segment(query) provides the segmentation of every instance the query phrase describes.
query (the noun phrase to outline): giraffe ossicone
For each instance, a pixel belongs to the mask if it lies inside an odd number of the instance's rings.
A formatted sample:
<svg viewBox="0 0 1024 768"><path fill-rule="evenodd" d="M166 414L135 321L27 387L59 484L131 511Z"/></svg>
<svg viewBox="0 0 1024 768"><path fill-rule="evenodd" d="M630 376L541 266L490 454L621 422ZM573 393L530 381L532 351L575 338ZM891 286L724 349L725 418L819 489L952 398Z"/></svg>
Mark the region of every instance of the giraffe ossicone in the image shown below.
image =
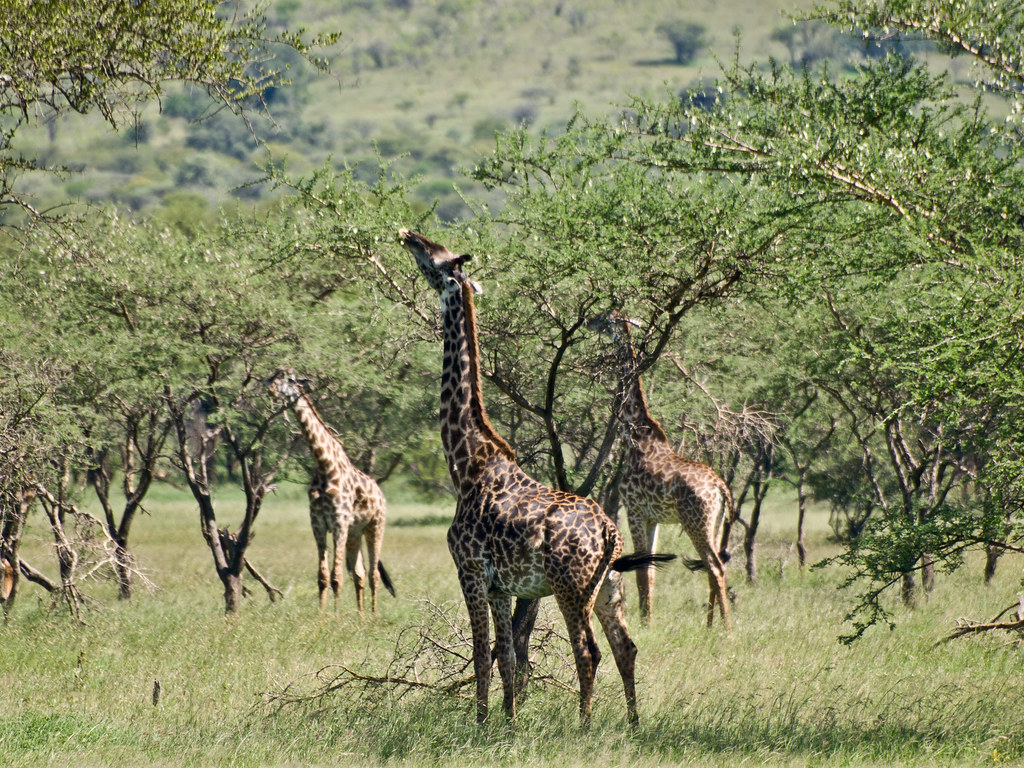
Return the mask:
<svg viewBox="0 0 1024 768"><path fill-rule="evenodd" d="M364 585L369 575L372 613L377 614L377 587L380 582L394 596L394 587L380 559L385 526L386 500L377 483L351 463L341 443L324 422L306 391L310 381L297 377L293 369L287 368L278 371L264 382L273 396L288 404L295 414L317 464L309 485L310 518L318 553L318 585L321 610L326 607L328 587L332 588L336 610L345 568L352 575L358 611L362 615L364 607ZM328 558L328 534L332 539L333 557ZM362 543L366 543L366 567L363 563Z"/></svg>
<svg viewBox="0 0 1024 768"><path fill-rule="evenodd" d="M546 487L527 475L517 464L513 450L489 422L483 404L473 285L462 267L467 260L421 235L403 228L398 236L431 287L440 294L443 332L443 369L441 375L440 424L443 451L457 495L456 511L447 538L470 617L472 633L478 722L487 718L491 669L490 616L495 625L495 655L503 688L503 708L509 717L515 716L514 664L511 598L539 598L553 594L566 623L580 685L580 716L585 724L590 718L595 674L601 655L593 632L592 615L596 613L609 642L623 682L629 723L638 725L635 684L635 649L623 615L620 573L674 557L650 555L620 557L624 539L615 524L594 500Z"/></svg>

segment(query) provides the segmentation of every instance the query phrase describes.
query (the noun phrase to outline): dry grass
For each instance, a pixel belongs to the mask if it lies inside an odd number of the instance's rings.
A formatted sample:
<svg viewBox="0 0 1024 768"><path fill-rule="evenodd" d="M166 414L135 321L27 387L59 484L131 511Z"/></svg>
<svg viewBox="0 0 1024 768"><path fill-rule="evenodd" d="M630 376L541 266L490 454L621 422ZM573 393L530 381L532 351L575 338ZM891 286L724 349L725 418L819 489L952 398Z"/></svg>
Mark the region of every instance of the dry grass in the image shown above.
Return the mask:
<svg viewBox="0 0 1024 768"><path fill-rule="evenodd" d="M786 498L769 511L760 553L761 584L749 586L736 577L735 637L701 627L707 584L679 567L659 573L654 626L640 627L633 607L629 612L637 645L642 728L636 736L627 735L618 677L607 654L599 676L593 728L583 733L577 724L575 694L553 685L533 687L514 727L498 716L482 729L472 724L472 702L460 694L398 685L348 686L300 705L267 706L267 694L316 689L310 675L337 664L368 676L382 676L407 652L400 639L410 627L424 627L438 610L458 623L465 615L444 540L446 505L393 504L384 553L400 597L383 596L379 619L358 620L348 591L337 615L316 610L312 543L300 488L270 500L259 523L253 558L287 598L273 606L258 592L236 617L224 618L216 579L188 498L165 494L138 525L135 549L159 589L119 604L110 585L94 585L100 606L75 627L27 588L5 633L0 658L0 751L11 765L527 765L662 765L666 763L808 765L885 765L980 764L1023 757L1024 708L1019 700L1019 656L1005 637L982 637L936 646L960 614L981 617L996 613L1016 586L1012 561L1003 562L999 585L985 590L977 566L940 579L938 591L917 612L900 615L897 630L876 629L850 649L836 642L850 596L836 589L839 573L798 571L789 543L793 516ZM814 554L826 554L824 518L818 514L811 540ZM676 531L665 531L662 549L687 552L689 545ZM547 665L563 665L555 638ZM161 681L160 705L151 704L154 680ZM561 622L548 604L547 619L556 629ZM43 556L46 542L35 540L36 557ZM225 492L222 503L225 519L231 502Z"/></svg>

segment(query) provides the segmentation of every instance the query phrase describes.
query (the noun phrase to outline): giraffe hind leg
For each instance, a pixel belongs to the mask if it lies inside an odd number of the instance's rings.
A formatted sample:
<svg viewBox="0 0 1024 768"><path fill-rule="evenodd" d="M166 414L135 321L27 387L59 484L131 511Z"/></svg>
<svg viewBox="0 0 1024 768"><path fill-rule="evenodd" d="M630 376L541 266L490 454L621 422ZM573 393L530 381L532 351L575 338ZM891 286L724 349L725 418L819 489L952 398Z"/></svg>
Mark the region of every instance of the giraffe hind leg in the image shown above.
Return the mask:
<svg viewBox="0 0 1024 768"><path fill-rule="evenodd" d="M334 595L335 610L338 610L340 603L340 591L343 584L346 567L345 563L348 544L348 526L336 519L333 532L333 544L334 548L333 563L331 573L331 585ZM341 516L336 512L336 518Z"/></svg>
<svg viewBox="0 0 1024 768"><path fill-rule="evenodd" d="M378 610L377 589L381 581L380 553L382 548L383 536L383 524L374 522L368 525L364 533L367 547L366 569L371 598L371 610L375 616Z"/></svg>
<svg viewBox="0 0 1024 768"><path fill-rule="evenodd" d="M594 637L592 625L592 615L597 595L611 559L607 558L603 568L594 575L601 580L580 591L556 592L555 597L565 622L568 636L574 655L580 689L580 713L581 723L585 726L589 725L591 715L594 683L601 654Z"/></svg>
<svg viewBox="0 0 1024 768"><path fill-rule="evenodd" d="M599 592L594 611L597 615L610 646L622 681L627 709L627 718L631 728L636 729L639 725L635 681L635 664L637 649L630 636L623 611L623 588L621 575L610 571Z"/></svg>
<svg viewBox="0 0 1024 768"><path fill-rule="evenodd" d="M649 523L641 519L632 517L628 520L635 553L642 554L653 553L657 543L658 523ZM654 574L654 565L639 568L636 572L636 577L642 624L646 625L650 623L653 610Z"/></svg>
<svg viewBox="0 0 1024 768"><path fill-rule="evenodd" d="M364 596L365 570L361 551L362 535L354 534L348 536L345 545L345 562L346 568L352 576L358 612L362 616L364 608ZM374 600L374 613L376 610L376 605Z"/></svg>
<svg viewBox="0 0 1024 768"><path fill-rule="evenodd" d="M708 628L712 627L716 603L721 615L722 621L727 631L731 632L732 628L729 613L729 601L726 588L725 567L717 552L709 550L706 555L710 592L707 621Z"/></svg>

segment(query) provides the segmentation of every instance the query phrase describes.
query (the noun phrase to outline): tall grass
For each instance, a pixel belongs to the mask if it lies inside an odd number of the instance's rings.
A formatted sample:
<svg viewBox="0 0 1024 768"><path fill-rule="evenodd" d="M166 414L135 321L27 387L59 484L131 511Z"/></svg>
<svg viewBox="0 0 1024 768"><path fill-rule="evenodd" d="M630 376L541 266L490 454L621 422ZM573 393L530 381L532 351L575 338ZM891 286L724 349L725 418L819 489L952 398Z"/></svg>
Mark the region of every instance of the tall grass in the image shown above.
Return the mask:
<svg viewBox="0 0 1024 768"><path fill-rule="evenodd" d="M731 580L738 590L734 637L702 628L707 582L675 566L658 574L653 626L639 625L632 579L627 580L631 628L639 649L638 679L642 724L636 735L626 729L620 682L607 651L599 675L593 723L586 732L578 726L576 694L549 686L533 685L513 725L500 715L497 680L491 702L496 715L483 728L474 725L470 698L393 687L364 692L355 686L306 704L273 707L266 696L287 688L310 689L317 670L339 664L369 675L384 674L402 630L426 621L426 599L463 622L465 613L444 539L448 505L393 504L383 553L400 597L382 595L380 617L358 619L348 583L337 613L317 611L313 547L301 489L285 490L269 502L260 521L252 559L287 597L271 605L258 585L238 616L224 617L219 586L187 497L164 492L137 527L135 551L157 588L120 603L112 585L93 585L97 603L77 626L27 586L10 622L0 630L0 764L33 766L550 765L558 766L699 764L840 765L979 765L1024 759L1020 657L1004 637L982 637L937 644L961 614L979 618L997 612L1018 578L1004 561L999 585L983 588L978 564L939 580L938 590L915 612L897 612L897 630L876 629L851 648L837 643L850 596L837 590L842 574L832 571L799 572L791 549L793 510L788 498L776 499L760 549L760 584L745 585L737 563ZM662 535L662 550L689 552L689 543L674 528ZM816 555L830 552L820 515L811 542ZM46 543L37 529L27 551L44 558ZM561 624L549 600L544 614L556 628ZM159 704L153 704L154 681L161 682ZM225 519L232 500L224 495Z"/></svg>

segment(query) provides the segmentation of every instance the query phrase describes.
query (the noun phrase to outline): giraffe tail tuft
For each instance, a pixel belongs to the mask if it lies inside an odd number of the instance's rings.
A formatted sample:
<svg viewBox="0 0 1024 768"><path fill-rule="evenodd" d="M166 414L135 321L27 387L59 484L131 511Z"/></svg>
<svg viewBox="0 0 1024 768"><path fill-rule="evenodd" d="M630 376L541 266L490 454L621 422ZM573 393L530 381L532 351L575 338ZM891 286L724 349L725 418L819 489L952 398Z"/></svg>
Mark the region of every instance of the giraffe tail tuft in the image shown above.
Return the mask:
<svg viewBox="0 0 1024 768"><path fill-rule="evenodd" d="M704 570L707 570L707 565L703 560L694 558L695 559L685 558L683 560L683 565L692 572L696 572Z"/></svg>
<svg viewBox="0 0 1024 768"><path fill-rule="evenodd" d="M380 576L382 584L393 597L396 595L395 590L389 575L384 567L383 563L378 560L378 572Z"/></svg>
<svg viewBox="0 0 1024 768"><path fill-rule="evenodd" d="M652 565L659 567L678 558L675 554L634 553L617 558L611 565L612 569L620 573L630 571L635 571Z"/></svg>

